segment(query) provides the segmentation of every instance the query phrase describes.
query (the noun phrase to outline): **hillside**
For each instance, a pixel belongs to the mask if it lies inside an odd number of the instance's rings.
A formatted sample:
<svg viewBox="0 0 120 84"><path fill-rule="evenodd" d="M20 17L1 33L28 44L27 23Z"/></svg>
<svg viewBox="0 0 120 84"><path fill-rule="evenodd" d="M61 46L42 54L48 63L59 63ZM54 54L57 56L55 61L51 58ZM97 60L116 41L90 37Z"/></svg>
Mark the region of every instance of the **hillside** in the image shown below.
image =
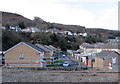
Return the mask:
<svg viewBox="0 0 120 84"><path fill-rule="evenodd" d="M80 44L85 42L90 43L102 42L106 42L107 39L112 39L116 37L120 36L120 31L116 31L103 29L97 28L86 28L82 26L76 25L66 25L62 24L54 23L47 22L38 17L35 17L34 20L31 20L26 18L21 15L13 13L3 12L2 13L3 17L2 20L3 20L2 22L4 26L8 24L11 26L18 26L19 22L24 22L26 26L35 26L42 29L57 28L63 30L69 30L69 31L78 33L79 32L86 32L88 35L86 37L78 36L64 36L58 35L51 33L46 33L42 32L36 33L29 33L19 32L4 30L2 31L2 35L1 34L0 36L2 36L2 48L4 50L6 50L13 46L21 41L29 42L33 41L35 43L39 41L39 43L46 45L52 45L56 47L58 47L65 51L67 49L71 49L76 50L78 49Z"/></svg>
<svg viewBox="0 0 120 84"><path fill-rule="evenodd" d="M23 16L15 13L3 12L2 13L2 25L4 26L8 24L11 26L16 26L20 23L18 22L24 22L26 26L35 26L39 28L45 29L54 28L58 28L62 30L70 30L74 32L75 32L79 31L80 33L80 31L83 32L85 31L82 31L86 28L85 27L76 25L66 25L62 24L54 23L47 22L38 17L36 18L33 19L35 20L31 20L27 18L26 18Z"/></svg>
<svg viewBox="0 0 120 84"><path fill-rule="evenodd" d="M2 25L4 25L4 26L8 24L12 26L15 26L19 24L19 22L23 22L27 25L25 26L30 26L32 24L32 20L28 19L21 15L15 13L3 12L2 13Z"/></svg>
<svg viewBox="0 0 120 84"><path fill-rule="evenodd" d="M8 24L11 26L19 26L17 25L21 22L24 22L26 26L35 26L41 29L45 29L43 30L51 28L57 28L63 30L68 30L72 32L77 32L75 33L82 32L80 33L85 32L91 34L103 34L108 36L108 34L111 34L111 36L114 32L114 34L116 33L118 34L114 36L120 35L119 34L120 32L118 31L109 30L100 28L87 28L83 26L77 25L68 25L56 23L52 23L45 21L39 17L35 17L34 20L31 20L19 14L7 12L2 12L2 25L5 26Z"/></svg>

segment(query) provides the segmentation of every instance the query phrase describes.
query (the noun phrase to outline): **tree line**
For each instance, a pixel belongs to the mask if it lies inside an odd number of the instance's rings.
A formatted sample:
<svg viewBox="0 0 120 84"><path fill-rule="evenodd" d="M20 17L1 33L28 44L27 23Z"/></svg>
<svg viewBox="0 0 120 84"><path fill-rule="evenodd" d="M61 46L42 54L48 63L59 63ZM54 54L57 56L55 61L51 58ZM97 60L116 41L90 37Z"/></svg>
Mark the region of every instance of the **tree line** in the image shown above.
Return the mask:
<svg viewBox="0 0 120 84"><path fill-rule="evenodd" d="M76 50L79 49L79 45L85 42L87 43L91 43L92 45L92 43L101 42L105 42L105 37L101 35L95 35L89 34L85 37L81 36L68 36L60 35L52 33L48 32L50 33L40 32L33 33L27 32L17 32L13 31L3 30L2 33L2 50L4 51L8 49L18 43L22 41L26 42L30 42L34 44L37 43L43 44L46 45L52 45L56 47L57 48L61 48L61 50L66 51L68 49Z"/></svg>

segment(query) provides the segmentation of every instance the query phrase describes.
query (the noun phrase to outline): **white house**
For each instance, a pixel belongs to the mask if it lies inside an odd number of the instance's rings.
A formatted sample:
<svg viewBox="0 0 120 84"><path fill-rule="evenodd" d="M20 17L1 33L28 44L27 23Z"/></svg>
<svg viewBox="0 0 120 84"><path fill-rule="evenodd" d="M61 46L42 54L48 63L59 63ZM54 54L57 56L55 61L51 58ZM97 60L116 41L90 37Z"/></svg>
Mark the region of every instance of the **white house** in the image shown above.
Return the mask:
<svg viewBox="0 0 120 84"><path fill-rule="evenodd" d="M79 33L78 35L86 37L84 36L87 36L87 33Z"/></svg>
<svg viewBox="0 0 120 84"><path fill-rule="evenodd" d="M41 30L35 27L27 27L26 29L22 29L21 31L26 32L34 32L32 33L36 32L40 32Z"/></svg>
<svg viewBox="0 0 120 84"><path fill-rule="evenodd" d="M68 35L72 36L73 34L73 33L69 31L68 34Z"/></svg>

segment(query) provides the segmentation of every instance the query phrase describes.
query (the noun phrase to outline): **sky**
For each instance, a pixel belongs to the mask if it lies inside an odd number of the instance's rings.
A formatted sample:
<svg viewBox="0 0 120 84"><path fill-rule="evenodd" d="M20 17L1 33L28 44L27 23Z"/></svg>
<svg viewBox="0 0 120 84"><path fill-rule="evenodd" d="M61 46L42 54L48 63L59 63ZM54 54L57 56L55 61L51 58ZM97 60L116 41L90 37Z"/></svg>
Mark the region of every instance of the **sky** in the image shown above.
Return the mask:
<svg viewBox="0 0 120 84"><path fill-rule="evenodd" d="M113 30L118 30L118 4L119 0L0 0L1 5L0 6L0 11L4 11L9 12L20 14L30 19L32 19L36 16L39 17L48 22L52 22L64 24L73 25L79 25L84 26L87 28L101 28Z"/></svg>

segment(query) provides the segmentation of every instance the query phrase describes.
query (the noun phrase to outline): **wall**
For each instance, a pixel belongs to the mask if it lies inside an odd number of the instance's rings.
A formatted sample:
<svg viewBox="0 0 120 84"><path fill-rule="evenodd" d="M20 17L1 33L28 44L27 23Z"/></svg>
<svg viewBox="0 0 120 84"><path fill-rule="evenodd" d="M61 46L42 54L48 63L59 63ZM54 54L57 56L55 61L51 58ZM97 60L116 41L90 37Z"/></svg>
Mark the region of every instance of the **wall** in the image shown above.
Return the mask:
<svg viewBox="0 0 120 84"><path fill-rule="evenodd" d="M104 60L101 58L95 57L95 61L93 67L97 67L101 68L105 67L102 65L104 64Z"/></svg>
<svg viewBox="0 0 120 84"><path fill-rule="evenodd" d="M41 67L40 62L40 53L39 53L33 49L23 44L21 44L16 47L7 52L6 52L4 56L5 56L5 64L9 64L10 66L17 67ZM23 53L24 55L24 59L20 59L19 55L20 57L20 53Z"/></svg>

